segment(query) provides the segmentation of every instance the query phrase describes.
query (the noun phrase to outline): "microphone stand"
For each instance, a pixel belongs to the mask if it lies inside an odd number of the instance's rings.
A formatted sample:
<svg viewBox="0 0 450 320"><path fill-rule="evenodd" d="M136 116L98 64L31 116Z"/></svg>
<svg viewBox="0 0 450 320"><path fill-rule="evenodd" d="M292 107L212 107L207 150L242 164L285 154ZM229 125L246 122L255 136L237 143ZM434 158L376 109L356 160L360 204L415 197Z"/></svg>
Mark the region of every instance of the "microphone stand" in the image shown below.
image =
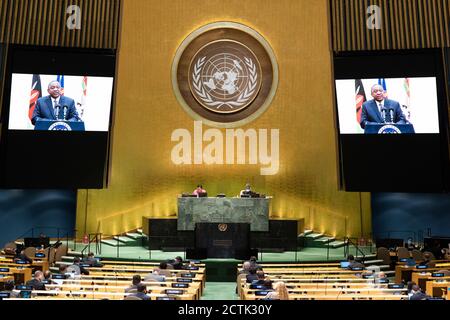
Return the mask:
<svg viewBox="0 0 450 320"><path fill-rule="evenodd" d="M68 107L69 106L65 105L63 107L63 120L66 120L67 110L68 112Z"/></svg>
<svg viewBox="0 0 450 320"><path fill-rule="evenodd" d="M54 116L56 116L56 120L59 120L59 116L60 106L58 105L55 106L56 111L56 115Z"/></svg>
<svg viewBox="0 0 450 320"><path fill-rule="evenodd" d="M385 122L386 124L386 109L383 107L382 106L381 111L384 124Z"/></svg>

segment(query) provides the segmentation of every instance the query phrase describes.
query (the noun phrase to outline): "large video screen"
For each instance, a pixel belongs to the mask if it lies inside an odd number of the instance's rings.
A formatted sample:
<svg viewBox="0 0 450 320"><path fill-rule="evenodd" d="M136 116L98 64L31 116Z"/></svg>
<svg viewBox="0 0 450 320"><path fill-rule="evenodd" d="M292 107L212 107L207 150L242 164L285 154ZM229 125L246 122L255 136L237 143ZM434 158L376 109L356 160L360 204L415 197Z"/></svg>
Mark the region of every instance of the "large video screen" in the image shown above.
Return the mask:
<svg viewBox="0 0 450 320"><path fill-rule="evenodd" d="M447 129L448 127L445 90L444 66L441 52L436 49L422 50L349 52L335 53L334 58L335 96L335 115L338 141L339 181L340 188L347 191L370 192L444 192L450 189Z"/></svg>
<svg viewBox="0 0 450 320"><path fill-rule="evenodd" d="M14 45L10 45L6 59L1 119L0 152L0 188L19 189L59 189L102 188L108 185L109 160L111 132L114 110L114 89L116 61L116 50Z"/></svg>
<svg viewBox="0 0 450 320"><path fill-rule="evenodd" d="M85 131L108 131L109 125L112 92L113 88L113 78L84 75L77 76L69 75L27 74L13 73L12 77L10 99L9 130L36 130Z"/></svg>
<svg viewBox="0 0 450 320"><path fill-rule="evenodd" d="M404 77L402 78L345 79L335 80L340 134L360 134L397 133L411 134L418 133L439 133L439 123L436 77Z"/></svg>

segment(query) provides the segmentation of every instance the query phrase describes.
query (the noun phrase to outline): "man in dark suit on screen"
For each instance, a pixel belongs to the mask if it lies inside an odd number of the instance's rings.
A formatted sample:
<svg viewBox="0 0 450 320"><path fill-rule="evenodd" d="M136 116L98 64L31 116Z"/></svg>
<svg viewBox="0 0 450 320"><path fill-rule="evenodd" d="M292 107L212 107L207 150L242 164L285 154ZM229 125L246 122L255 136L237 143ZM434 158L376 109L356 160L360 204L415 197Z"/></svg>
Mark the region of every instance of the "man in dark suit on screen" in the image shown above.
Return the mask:
<svg viewBox="0 0 450 320"><path fill-rule="evenodd" d="M383 86L377 84L372 86L371 93L373 100L366 101L362 106L362 111L360 124L361 128L365 128L367 124L384 123L389 123L402 124L406 123L404 115L398 102L393 100L385 99Z"/></svg>
<svg viewBox="0 0 450 320"><path fill-rule="evenodd" d="M61 84L57 81L51 81L48 86L48 91L49 95L41 98L37 100L35 108L32 117L31 121L34 126L37 120L52 120L75 121L79 121L80 119L76 109L74 100L68 97L61 95Z"/></svg>

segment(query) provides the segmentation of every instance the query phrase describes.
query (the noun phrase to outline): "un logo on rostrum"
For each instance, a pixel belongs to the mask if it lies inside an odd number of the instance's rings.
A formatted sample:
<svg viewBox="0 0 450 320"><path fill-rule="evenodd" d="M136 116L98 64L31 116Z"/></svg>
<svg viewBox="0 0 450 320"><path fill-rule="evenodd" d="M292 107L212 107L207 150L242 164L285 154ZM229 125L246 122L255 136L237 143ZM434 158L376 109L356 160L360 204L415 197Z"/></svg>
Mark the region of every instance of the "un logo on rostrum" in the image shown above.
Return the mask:
<svg viewBox="0 0 450 320"><path fill-rule="evenodd" d="M276 91L278 80L278 69L275 57L270 46L261 35L251 28L240 24L229 22L219 22L204 26L190 34L182 43L176 53L172 67L172 82L177 99L188 114L196 120L201 120L210 126L221 127L235 127L251 122L263 113L270 104Z"/></svg>

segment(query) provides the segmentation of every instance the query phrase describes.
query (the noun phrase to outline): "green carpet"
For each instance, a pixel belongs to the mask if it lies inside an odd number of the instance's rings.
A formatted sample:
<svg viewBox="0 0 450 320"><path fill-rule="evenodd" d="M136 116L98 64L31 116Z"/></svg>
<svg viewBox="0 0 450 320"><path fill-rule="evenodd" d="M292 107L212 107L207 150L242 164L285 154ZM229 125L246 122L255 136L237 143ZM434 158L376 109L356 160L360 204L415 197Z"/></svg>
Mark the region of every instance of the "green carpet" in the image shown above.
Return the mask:
<svg viewBox="0 0 450 320"><path fill-rule="evenodd" d="M205 289L201 298L201 300L240 300L235 292L236 288L236 282L206 282Z"/></svg>
<svg viewBox="0 0 450 320"><path fill-rule="evenodd" d="M281 253L270 253L260 252L257 259L263 262L292 262L327 261L333 261L345 259L344 254L344 248L330 249L328 253L326 248L304 248L296 253L293 251L289 251ZM143 247L139 246L119 247L119 249L106 245L101 245L101 253L95 251L95 246L91 244L91 251L104 258L143 260L151 260L156 261L161 260L172 259L177 256L186 257L183 251L176 252L166 252L159 250L149 250ZM86 245L77 243L74 251L82 251ZM371 254L371 247L359 247L366 254ZM353 247L349 252L355 256L359 256ZM219 261L224 259L207 259L204 261ZM69 248L74 249L73 243L69 242ZM241 262L241 261L233 259L225 259L229 261ZM88 250L83 251L87 254Z"/></svg>

